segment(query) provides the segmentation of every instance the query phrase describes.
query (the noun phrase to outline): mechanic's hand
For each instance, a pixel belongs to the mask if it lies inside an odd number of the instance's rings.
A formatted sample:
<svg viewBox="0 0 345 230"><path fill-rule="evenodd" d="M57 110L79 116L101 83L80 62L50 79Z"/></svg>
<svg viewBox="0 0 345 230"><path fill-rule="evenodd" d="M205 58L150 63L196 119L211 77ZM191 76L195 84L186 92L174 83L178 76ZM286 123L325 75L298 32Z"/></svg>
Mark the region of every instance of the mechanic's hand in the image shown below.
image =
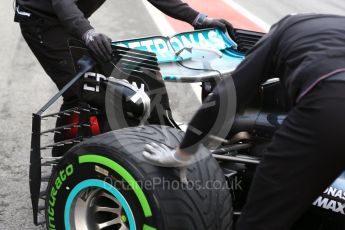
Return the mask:
<svg viewBox="0 0 345 230"><path fill-rule="evenodd" d="M156 165L162 166L165 167L184 167L189 164L188 158L184 159L181 159L178 155L177 157L177 153L176 149L171 149L165 145L161 144L159 145L153 142L145 145L145 150L143 153L144 157L152 163Z"/></svg>
<svg viewBox="0 0 345 230"><path fill-rule="evenodd" d="M171 149L165 145L163 144L158 145L158 144L151 142L153 143L147 144L145 146L145 150L143 153L144 157L151 163L154 165L165 167L176 167L180 169L180 176L181 182L186 183L187 181L186 173L188 164L191 164L189 156L184 156L183 159L179 155L180 150L178 148L176 149Z"/></svg>
<svg viewBox="0 0 345 230"><path fill-rule="evenodd" d="M232 24L224 19L215 19L207 17L206 15L200 14L197 18L193 25L195 29L217 28L221 29L224 32L228 32L229 36L233 39L235 39L235 33Z"/></svg>
<svg viewBox="0 0 345 230"><path fill-rule="evenodd" d="M86 32L82 37L86 45L96 56L98 58L102 61L105 62L110 60L112 51L111 44L111 39L105 35L100 33L98 33L93 29L91 29Z"/></svg>

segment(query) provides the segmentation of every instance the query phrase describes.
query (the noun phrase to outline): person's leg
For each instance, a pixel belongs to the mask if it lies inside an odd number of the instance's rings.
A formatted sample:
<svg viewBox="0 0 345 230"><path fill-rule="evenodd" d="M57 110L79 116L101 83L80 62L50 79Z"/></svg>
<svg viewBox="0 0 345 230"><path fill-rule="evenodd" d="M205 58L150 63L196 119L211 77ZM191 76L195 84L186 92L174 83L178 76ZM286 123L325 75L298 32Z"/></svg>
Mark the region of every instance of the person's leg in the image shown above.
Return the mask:
<svg viewBox="0 0 345 230"><path fill-rule="evenodd" d="M21 24L21 28L22 34L25 40L45 71L48 75L54 82L57 86L59 90L67 83L73 78L76 73L68 46L68 40L72 38L64 29L63 26L59 26L47 27L40 25L40 23L32 25L26 25ZM73 90L68 90L64 95L64 99L67 101L71 101L77 98L77 93Z"/></svg>
<svg viewBox="0 0 345 230"><path fill-rule="evenodd" d="M62 26L46 27L38 23L29 25L21 24L22 35L38 60L46 72L57 86L59 90L76 75L69 49L68 48L68 41L71 37L64 29ZM78 104L78 86L76 85L66 92L63 96L63 103L60 110L65 110L74 107ZM60 156L68 150L68 146L63 147L57 147L53 148L52 153L53 156ZM62 116L56 120L56 127L68 124L70 121L70 117ZM65 132L61 133L56 133L54 136L54 142L64 141L67 137Z"/></svg>
<svg viewBox="0 0 345 230"><path fill-rule="evenodd" d="M256 172L248 197L247 201L237 225L236 230L283 230L290 229L293 223L310 207L312 203L345 168L345 149L342 138L345 134L345 97L344 93L345 87L345 82L322 82L291 111L282 126L276 133Z"/></svg>

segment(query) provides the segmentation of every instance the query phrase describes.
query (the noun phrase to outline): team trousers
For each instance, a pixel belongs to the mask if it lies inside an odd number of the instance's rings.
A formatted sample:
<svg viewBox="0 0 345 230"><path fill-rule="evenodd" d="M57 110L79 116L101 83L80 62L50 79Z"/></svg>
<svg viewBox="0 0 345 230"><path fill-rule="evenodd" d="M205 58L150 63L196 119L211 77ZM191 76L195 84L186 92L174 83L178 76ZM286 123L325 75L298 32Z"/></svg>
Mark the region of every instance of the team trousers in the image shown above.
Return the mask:
<svg viewBox="0 0 345 230"><path fill-rule="evenodd" d="M305 96L300 101L289 113L285 121L275 134L270 145L264 155L254 177L245 206L239 219L236 230L290 230L292 226L311 205L316 198L345 170L345 146L344 142L345 134L345 81L329 79L321 82ZM345 73L341 73L342 77L345 80Z"/></svg>
<svg viewBox="0 0 345 230"><path fill-rule="evenodd" d="M26 42L43 68L47 74L54 82L59 90L73 78L76 73L68 46L68 40L72 38L65 30L62 25L52 25L46 22L42 19L36 18L34 19L29 19L20 23L21 32ZM69 89L63 96L63 103L60 110L65 110L73 107L77 105L79 100L78 94L79 86L76 84ZM60 156L67 151L68 146L64 147L59 147L53 148L52 153L53 156ZM67 117L62 117L57 119L56 126L61 126L69 122ZM61 133L62 134L55 134L54 141L58 142L66 139L65 134Z"/></svg>

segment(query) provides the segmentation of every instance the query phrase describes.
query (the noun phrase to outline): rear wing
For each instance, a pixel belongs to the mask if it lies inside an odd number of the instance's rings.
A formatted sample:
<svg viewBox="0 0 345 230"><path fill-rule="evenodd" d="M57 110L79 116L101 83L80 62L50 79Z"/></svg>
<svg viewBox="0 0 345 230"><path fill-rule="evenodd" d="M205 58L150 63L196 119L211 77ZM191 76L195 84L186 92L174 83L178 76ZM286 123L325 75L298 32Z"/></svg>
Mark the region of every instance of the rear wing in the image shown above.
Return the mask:
<svg viewBox="0 0 345 230"><path fill-rule="evenodd" d="M159 36L148 37L132 39L114 42L113 44L116 45L139 50L153 52L157 55L159 65L162 76L165 81L194 83L195 82L209 82L231 74L234 69L242 62L245 57L245 53L256 44L256 43L264 34L262 33L236 29L236 42L221 30L217 29L205 29L180 33L169 37Z"/></svg>
<svg viewBox="0 0 345 230"><path fill-rule="evenodd" d="M164 63L182 61L192 58L192 54L187 52L181 52L185 49L192 48L207 49L220 51L229 50L236 50L237 44L224 33L218 29L205 29L203 30L198 30L180 33L176 34L172 36L156 36L139 38L119 41L113 42L114 45L145 51L153 52L156 53L159 63Z"/></svg>

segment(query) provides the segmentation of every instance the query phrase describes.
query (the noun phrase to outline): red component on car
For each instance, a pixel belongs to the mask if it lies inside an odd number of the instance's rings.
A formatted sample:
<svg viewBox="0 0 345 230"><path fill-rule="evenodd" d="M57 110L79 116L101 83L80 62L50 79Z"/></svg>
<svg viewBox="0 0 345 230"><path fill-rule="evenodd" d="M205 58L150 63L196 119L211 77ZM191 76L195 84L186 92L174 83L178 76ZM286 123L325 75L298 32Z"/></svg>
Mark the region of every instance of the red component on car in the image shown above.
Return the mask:
<svg viewBox="0 0 345 230"><path fill-rule="evenodd" d="M66 134L67 138L72 139L72 138L76 138L78 133L78 127L73 127L69 130L68 130ZM79 114L75 113L73 113L70 119L69 124L78 125L79 121Z"/></svg>
<svg viewBox="0 0 345 230"><path fill-rule="evenodd" d="M89 119L90 123L90 127L91 133L93 136L97 135L101 133L98 121L97 116L91 116Z"/></svg>
<svg viewBox="0 0 345 230"><path fill-rule="evenodd" d="M73 127L67 131L66 130L66 135L67 139L72 139L77 137L78 133L78 129L77 125L79 124L79 114L75 113L73 113L69 120L69 123L67 124L72 124L76 126L74 127ZM91 116L89 117L90 127L90 131L92 135L93 136L97 135L101 133L97 116Z"/></svg>

